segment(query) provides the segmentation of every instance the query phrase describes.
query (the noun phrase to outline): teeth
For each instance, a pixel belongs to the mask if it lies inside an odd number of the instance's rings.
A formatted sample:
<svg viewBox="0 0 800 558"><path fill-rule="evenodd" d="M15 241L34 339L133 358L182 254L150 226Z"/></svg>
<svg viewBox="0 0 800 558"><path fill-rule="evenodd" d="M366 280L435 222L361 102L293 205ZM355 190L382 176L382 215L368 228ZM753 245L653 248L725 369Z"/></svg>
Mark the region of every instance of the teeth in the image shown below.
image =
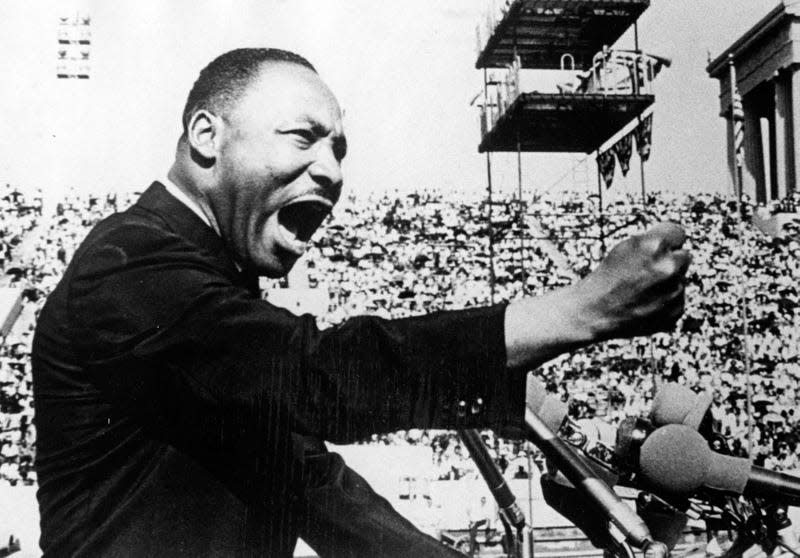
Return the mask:
<svg viewBox="0 0 800 558"><path fill-rule="evenodd" d="M297 236L296 233L281 225L279 227L279 231L285 248L299 255L304 252L308 244L308 242L300 240Z"/></svg>
<svg viewBox="0 0 800 558"><path fill-rule="evenodd" d="M290 202L287 206L302 202L314 202L321 205L326 207L327 209L331 209L333 206L332 202L326 198L315 194L309 194L297 197Z"/></svg>

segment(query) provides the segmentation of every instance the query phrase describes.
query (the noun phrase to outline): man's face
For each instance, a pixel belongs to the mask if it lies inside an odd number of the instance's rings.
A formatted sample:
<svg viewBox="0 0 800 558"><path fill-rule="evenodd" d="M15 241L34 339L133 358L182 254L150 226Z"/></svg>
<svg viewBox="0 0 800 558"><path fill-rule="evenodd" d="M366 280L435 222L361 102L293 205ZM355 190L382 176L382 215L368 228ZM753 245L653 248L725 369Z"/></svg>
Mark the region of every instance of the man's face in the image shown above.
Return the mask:
<svg viewBox="0 0 800 558"><path fill-rule="evenodd" d="M342 183L340 164L346 150L339 106L332 93L314 72L297 64L275 63L263 67L261 74L223 118L218 155L214 164L214 184L205 194L217 220L222 237L242 267L270 277L286 275L306 247L312 235L330 212L340 195Z"/></svg>

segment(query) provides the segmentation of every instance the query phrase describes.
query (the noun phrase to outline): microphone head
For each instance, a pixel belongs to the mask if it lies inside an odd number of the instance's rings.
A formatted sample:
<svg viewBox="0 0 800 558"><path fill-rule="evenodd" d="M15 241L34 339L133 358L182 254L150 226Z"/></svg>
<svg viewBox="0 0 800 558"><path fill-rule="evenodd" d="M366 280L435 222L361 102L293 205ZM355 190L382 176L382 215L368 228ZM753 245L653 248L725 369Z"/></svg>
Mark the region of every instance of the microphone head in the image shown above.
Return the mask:
<svg viewBox="0 0 800 558"><path fill-rule="evenodd" d="M713 395L709 391L698 395L688 388L676 383L666 383L661 385L653 401L650 414L650 419L655 426L661 426L669 424L682 424L698 430L713 399Z"/></svg>
<svg viewBox="0 0 800 558"><path fill-rule="evenodd" d="M713 452L711 452L712 459L703 484L707 487L712 489L719 490L733 494L743 494L747 485L752 467L748 459L744 458L724 455Z"/></svg>
<svg viewBox="0 0 800 558"><path fill-rule="evenodd" d="M543 421L552 432L556 433L561 427L568 414L568 409L567 404L563 402L555 396L548 393L543 383L538 379L529 374L527 379L526 390L526 406Z"/></svg>
<svg viewBox="0 0 800 558"><path fill-rule="evenodd" d="M656 429L642 444L639 458L641 475L657 493L661 491L670 495L679 496L689 495L702 486L711 465L712 453L705 440L696 430L681 424L669 424Z"/></svg>

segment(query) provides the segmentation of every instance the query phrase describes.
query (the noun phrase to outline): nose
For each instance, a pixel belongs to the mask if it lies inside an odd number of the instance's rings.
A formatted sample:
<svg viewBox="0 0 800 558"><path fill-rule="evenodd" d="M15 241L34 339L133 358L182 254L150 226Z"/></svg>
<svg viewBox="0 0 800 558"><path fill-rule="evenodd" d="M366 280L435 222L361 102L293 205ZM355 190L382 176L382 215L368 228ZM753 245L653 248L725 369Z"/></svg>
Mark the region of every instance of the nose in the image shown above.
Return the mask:
<svg viewBox="0 0 800 558"><path fill-rule="evenodd" d="M341 163L336 157L330 145L322 144L318 148L315 160L309 167L309 172L314 181L327 189L339 189L342 184L343 178L341 170Z"/></svg>

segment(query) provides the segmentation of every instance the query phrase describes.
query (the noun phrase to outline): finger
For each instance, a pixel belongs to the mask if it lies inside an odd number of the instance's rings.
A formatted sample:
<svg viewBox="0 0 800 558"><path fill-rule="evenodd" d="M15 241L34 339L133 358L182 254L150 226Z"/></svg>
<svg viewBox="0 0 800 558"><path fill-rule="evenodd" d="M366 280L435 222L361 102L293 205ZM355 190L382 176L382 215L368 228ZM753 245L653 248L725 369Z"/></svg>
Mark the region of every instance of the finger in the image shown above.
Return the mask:
<svg viewBox="0 0 800 558"><path fill-rule="evenodd" d="M681 277L685 277L689 267L691 264L693 259L691 254L688 250L684 249L679 249L673 251L671 255L677 263L677 267L676 274Z"/></svg>
<svg viewBox="0 0 800 558"><path fill-rule="evenodd" d="M681 318L685 311L685 288L680 284L673 292L669 298L669 302L665 306L663 313L663 318L661 321L663 327L662 331L667 331L673 329L678 320Z"/></svg>
<svg viewBox="0 0 800 558"><path fill-rule="evenodd" d="M676 280L683 281L690 265L692 261L692 257L688 250L680 249L671 252L658 263L656 267L664 271L664 275L668 281Z"/></svg>
<svg viewBox="0 0 800 558"><path fill-rule="evenodd" d="M681 226L673 222L662 222L653 226L642 235L647 239L656 239L663 251L678 249L683 245L686 240L686 234Z"/></svg>
<svg viewBox="0 0 800 558"><path fill-rule="evenodd" d="M669 291L654 295L650 301L642 307L639 322L640 334L653 333L661 331L670 331L685 311L685 288L681 282L672 285Z"/></svg>
<svg viewBox="0 0 800 558"><path fill-rule="evenodd" d="M652 286L647 289L648 292L656 293L664 293L670 291L674 286L685 282L687 272L692 260L690 253L686 250L682 249L670 253L658 259L653 267L654 276Z"/></svg>

